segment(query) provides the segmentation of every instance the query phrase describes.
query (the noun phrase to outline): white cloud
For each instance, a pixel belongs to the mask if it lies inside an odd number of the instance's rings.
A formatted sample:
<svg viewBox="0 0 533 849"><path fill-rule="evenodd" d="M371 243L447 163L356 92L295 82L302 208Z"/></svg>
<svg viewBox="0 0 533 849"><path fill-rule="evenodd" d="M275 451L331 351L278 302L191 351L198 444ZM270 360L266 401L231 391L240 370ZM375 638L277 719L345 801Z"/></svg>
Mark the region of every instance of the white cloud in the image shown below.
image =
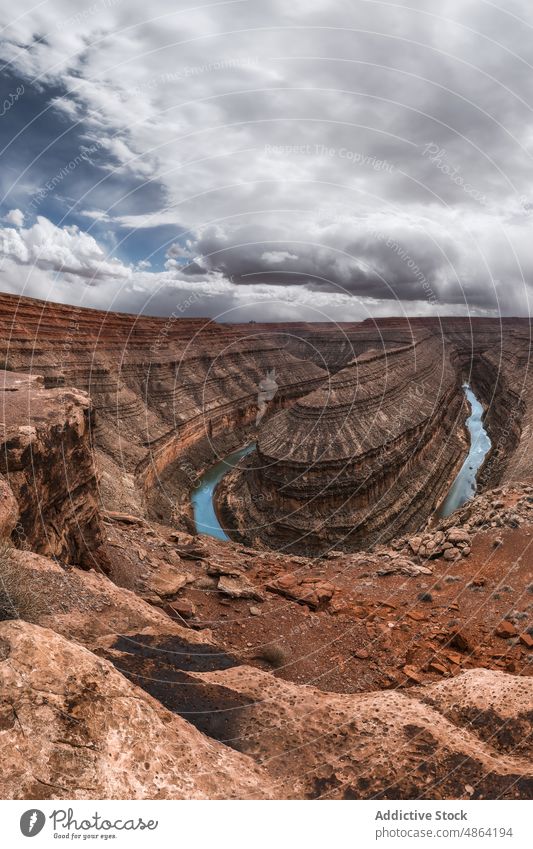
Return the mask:
<svg viewBox="0 0 533 849"><path fill-rule="evenodd" d="M270 265L274 265L283 263L292 260L297 260L298 256L287 251L266 251L260 257L262 261Z"/></svg>
<svg viewBox="0 0 533 849"><path fill-rule="evenodd" d="M100 139L99 144L102 148L107 149L119 163L123 167L129 169L132 173L147 179L154 174L156 165L155 161L152 162L150 157L136 154L130 149L123 139L117 137L109 138L104 137ZM107 169L112 171L117 168L110 163Z"/></svg>
<svg viewBox="0 0 533 849"><path fill-rule="evenodd" d="M96 210L88 209L83 209L85 210L80 210L79 215L91 219L95 221L99 221L108 222L112 220L108 213L102 210L94 209Z"/></svg>
<svg viewBox="0 0 533 849"><path fill-rule="evenodd" d="M71 274L84 279L93 281L110 278L124 279L131 276L131 268L112 258L107 258L103 250L93 237L74 226L58 227L43 216L38 216L35 224L27 229L0 228L0 255L7 259L35 266L41 269Z"/></svg>
<svg viewBox="0 0 533 849"><path fill-rule="evenodd" d="M17 227L22 227L24 223L24 215L22 211L18 209L11 209L5 217L5 221Z"/></svg>

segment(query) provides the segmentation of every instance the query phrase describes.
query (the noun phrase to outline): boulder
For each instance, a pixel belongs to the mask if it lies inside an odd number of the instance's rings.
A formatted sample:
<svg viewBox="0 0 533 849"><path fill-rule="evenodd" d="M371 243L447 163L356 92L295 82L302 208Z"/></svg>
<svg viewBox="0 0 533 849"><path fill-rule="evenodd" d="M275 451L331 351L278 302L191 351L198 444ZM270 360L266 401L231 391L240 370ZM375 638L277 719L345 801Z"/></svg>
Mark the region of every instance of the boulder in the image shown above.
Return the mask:
<svg viewBox="0 0 533 849"><path fill-rule="evenodd" d="M196 607L192 601L186 598L181 599L176 599L169 604L169 608L184 619L192 619L196 614Z"/></svg>
<svg viewBox="0 0 533 849"><path fill-rule="evenodd" d="M188 573L179 572L169 566L160 568L154 573L150 579L150 588L163 598L169 598L175 595L185 586L193 581L195 577Z"/></svg>
<svg viewBox="0 0 533 849"><path fill-rule="evenodd" d="M469 534L464 530L460 528L454 527L448 530L446 535L447 541L451 542L455 544L459 543L463 543L470 544L471 539Z"/></svg>
<svg viewBox="0 0 533 849"><path fill-rule="evenodd" d="M292 600L300 604L306 605L315 610L328 604L333 597L336 589L334 585L319 578L309 576L299 577L292 573L288 573L267 584L267 589Z"/></svg>
<svg viewBox="0 0 533 849"><path fill-rule="evenodd" d="M222 575L219 579L217 586L218 591L223 594L235 599L241 599L264 600L264 595L254 587L244 578L236 578Z"/></svg>
<svg viewBox="0 0 533 849"><path fill-rule="evenodd" d="M207 566L207 574L213 576L226 576L238 578L242 576L244 572L244 569L234 561L223 561L212 559L210 559Z"/></svg>
<svg viewBox="0 0 533 849"><path fill-rule="evenodd" d="M422 543L422 538L418 536L414 536L408 540L408 544L414 554L418 554L420 547Z"/></svg>
<svg viewBox="0 0 533 849"><path fill-rule="evenodd" d="M464 630L457 630L450 633L446 644L451 647L463 652L470 652L474 650L473 642L469 634Z"/></svg>
<svg viewBox="0 0 533 849"><path fill-rule="evenodd" d="M205 543L199 541L188 544L176 546L176 552L182 559L197 560L203 560L208 554L208 549Z"/></svg>
<svg viewBox="0 0 533 849"><path fill-rule="evenodd" d="M514 625L510 621L504 620L497 626L494 632L496 636L506 639L517 636L518 632Z"/></svg>
<svg viewBox="0 0 533 849"><path fill-rule="evenodd" d="M416 577L420 575L428 575L432 574L432 569L426 565L416 564L411 560L404 558L397 558L378 569L377 574L380 576L384 576L399 573L411 577Z"/></svg>

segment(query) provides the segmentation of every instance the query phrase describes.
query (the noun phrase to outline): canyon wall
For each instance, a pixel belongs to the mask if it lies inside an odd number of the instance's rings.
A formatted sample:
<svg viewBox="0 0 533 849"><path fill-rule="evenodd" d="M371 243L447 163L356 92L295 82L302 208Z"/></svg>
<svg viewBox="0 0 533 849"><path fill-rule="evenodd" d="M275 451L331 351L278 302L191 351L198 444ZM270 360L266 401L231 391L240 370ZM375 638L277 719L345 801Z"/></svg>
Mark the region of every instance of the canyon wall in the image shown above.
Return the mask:
<svg viewBox="0 0 533 849"><path fill-rule="evenodd" d="M303 537L313 554L335 544L351 548L423 522L463 456L465 407L460 382L469 378L486 406L486 418L496 449L484 468L489 479L531 478L531 384L528 367L528 324L397 322L345 326L349 349L321 326L302 325L289 344L283 327L218 326L206 320L168 320L99 313L4 296L0 298L0 345L4 359L0 382L2 442L0 473L0 746L6 767L0 780L4 798L531 798L532 636L528 550L533 526L533 485L505 486L476 500L438 526L359 554L335 551L318 560L282 552ZM228 478L220 493L223 510L233 503L237 534L256 547L178 532L197 471L215 460L215 452L252 436L258 439L258 455ZM258 383L274 367L278 389L256 429Z"/></svg>
<svg viewBox="0 0 533 849"><path fill-rule="evenodd" d="M303 534L310 550L342 538L355 547L420 523L442 496L465 450L461 380L469 380L486 408L486 423L494 446L480 477L482 486L533 475L531 446L533 395L528 369L530 326L526 319L383 319L336 325L298 323L223 325L201 318L159 318L100 312L0 294L0 359L9 370L42 376L46 392L70 386L87 393L92 403L86 429L96 458L98 497L106 509L129 511L191 530L190 494L201 472L213 462L258 435L255 425L259 383L268 371L275 368L278 389L262 422L259 443L260 469L246 473L247 484L236 500L220 498L220 508L240 537L261 544L284 544ZM409 396L424 371L427 384L425 400ZM261 515L265 504L277 510L275 529L271 517ZM426 476L429 499L422 497Z"/></svg>
<svg viewBox="0 0 533 849"><path fill-rule="evenodd" d="M341 369L361 354L370 351L382 351L403 345L413 343L416 334L408 321L381 326L370 320L365 322L336 323L332 322L314 323L292 322L281 325L253 323L252 330L256 338L263 336L279 340L279 344L298 358L311 361L328 373L333 373Z"/></svg>
<svg viewBox="0 0 533 849"><path fill-rule="evenodd" d="M159 318L100 312L0 294L0 357L7 368L42 376L46 387L72 386L89 393L97 425L90 430L99 470L100 497L106 507L150 514L179 524L190 514L189 493L199 473L213 461L217 451L237 448L256 416L258 385L268 370L275 369L279 389L268 410L277 410L319 385L324 378L323 370L309 361L299 359L286 350L282 340L254 333L249 325L228 326L216 324L207 319Z"/></svg>

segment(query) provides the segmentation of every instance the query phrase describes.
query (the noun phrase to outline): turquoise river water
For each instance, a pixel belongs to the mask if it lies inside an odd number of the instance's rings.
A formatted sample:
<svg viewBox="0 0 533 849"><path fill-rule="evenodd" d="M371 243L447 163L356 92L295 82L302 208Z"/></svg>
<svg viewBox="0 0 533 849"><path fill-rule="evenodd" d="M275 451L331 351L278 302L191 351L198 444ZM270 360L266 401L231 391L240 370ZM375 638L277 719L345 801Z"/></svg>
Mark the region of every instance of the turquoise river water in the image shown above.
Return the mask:
<svg viewBox="0 0 533 849"><path fill-rule="evenodd" d="M217 486L227 472L231 470L241 459L255 449L255 443L252 443L232 453L206 471L199 479L192 495L192 502L195 525L198 533L214 537L223 540L229 540L217 517L214 505L214 493Z"/></svg>
<svg viewBox="0 0 533 849"><path fill-rule="evenodd" d="M483 407L468 384L464 384L463 388L472 412L465 422L470 435L470 445L469 452L450 489L447 496L438 510L439 517L446 517L470 500L476 492L477 486L477 474L491 446L491 442L483 424Z"/></svg>

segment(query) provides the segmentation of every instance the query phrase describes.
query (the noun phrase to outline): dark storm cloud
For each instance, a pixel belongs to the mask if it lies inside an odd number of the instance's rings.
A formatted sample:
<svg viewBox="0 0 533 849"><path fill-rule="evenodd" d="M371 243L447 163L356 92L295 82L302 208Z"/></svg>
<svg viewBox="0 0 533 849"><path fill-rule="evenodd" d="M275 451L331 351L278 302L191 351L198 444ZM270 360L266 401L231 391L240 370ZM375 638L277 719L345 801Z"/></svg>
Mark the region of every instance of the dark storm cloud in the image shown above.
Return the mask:
<svg viewBox="0 0 533 849"><path fill-rule="evenodd" d="M29 215L32 192L89 142L99 150L47 198L40 215L86 228L124 263L123 278L134 281L120 292L120 305L136 307L154 291L161 310L177 286L201 293L210 312L269 291L289 305L299 289L320 304L322 295L352 298L354 306L369 298L391 310L495 309L526 313L533 262L529 236L533 206L533 106L530 83L533 63L532 12L526 0L510 0L502 11L488 3L453 0L395 3L307 0L227 3L197 8L155 0L148 11L142 2L97 2L80 17L66 0L35 6L23 0L15 15L5 0L0 0L4 21L2 50L10 74L8 89L20 79L28 91L0 121L8 140L21 129L21 144L9 146L2 175L6 210L16 208ZM31 234L3 239L18 264L31 246ZM132 267L145 258L152 262L152 273ZM65 242L65 232L47 229L50 238ZM43 103L46 115L28 125ZM68 250L82 249L81 240L70 240ZM161 257L170 243L164 272Z"/></svg>
<svg viewBox="0 0 533 849"><path fill-rule="evenodd" d="M83 122L67 114L55 105L62 102L63 87L29 81L20 76L4 73L1 79L2 91L0 102L9 103L10 93L20 91L20 96L0 120L0 146L2 166L0 170L1 204L5 209L23 206L28 215L44 214L54 219L80 223L77 217L84 207L113 208L116 214L131 214L141 210L145 213L159 209L163 200L163 189L159 183L146 181L120 168L120 161L113 153L113 147L119 137L115 134L111 139L103 139Z"/></svg>
<svg viewBox="0 0 533 849"><path fill-rule="evenodd" d="M243 227L235 230L230 238L227 232L216 227L206 228L189 247L189 264L182 267L184 277L201 278L208 272L217 272L238 285L245 286L261 283L279 287L301 285L315 291L343 293L371 298L409 302L425 300L435 306L439 303L496 307L494 294L482 279L462 277L462 259L460 250L454 239L440 228L392 221L386 216L377 214L357 223L349 217L314 225L304 221L292 222L292 239L276 240L278 232L289 231L289 227ZM184 249L181 243L169 249L169 257L183 257Z"/></svg>

